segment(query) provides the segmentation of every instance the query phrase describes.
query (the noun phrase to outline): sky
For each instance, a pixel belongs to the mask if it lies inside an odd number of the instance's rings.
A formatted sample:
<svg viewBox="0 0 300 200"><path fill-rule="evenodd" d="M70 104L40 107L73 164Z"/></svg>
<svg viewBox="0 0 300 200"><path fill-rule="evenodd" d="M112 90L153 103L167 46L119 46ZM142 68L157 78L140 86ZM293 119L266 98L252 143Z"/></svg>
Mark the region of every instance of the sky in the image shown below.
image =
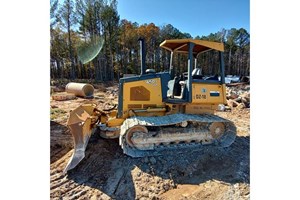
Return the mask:
<svg viewBox="0 0 300 200"><path fill-rule="evenodd" d="M157 26L162 26L167 24L171 24L182 32L189 33L194 37L199 36L206 36L211 33L215 33L219 31L223 28L227 29L234 28L243 28L250 32L250 0L118 0L118 11L121 19L126 19L132 22L136 22L140 25L153 22Z"/></svg>

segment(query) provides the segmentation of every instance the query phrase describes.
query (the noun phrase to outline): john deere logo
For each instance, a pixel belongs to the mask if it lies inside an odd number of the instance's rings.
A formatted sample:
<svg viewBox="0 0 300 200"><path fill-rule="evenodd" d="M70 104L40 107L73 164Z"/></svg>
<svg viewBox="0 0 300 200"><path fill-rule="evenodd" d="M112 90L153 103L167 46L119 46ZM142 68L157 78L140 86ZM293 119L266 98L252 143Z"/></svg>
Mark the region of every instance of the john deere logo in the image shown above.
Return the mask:
<svg viewBox="0 0 300 200"><path fill-rule="evenodd" d="M148 84L157 85L157 83L155 79L151 79L144 81Z"/></svg>
<svg viewBox="0 0 300 200"><path fill-rule="evenodd" d="M201 91L202 93L206 93L206 89L204 88L202 88Z"/></svg>

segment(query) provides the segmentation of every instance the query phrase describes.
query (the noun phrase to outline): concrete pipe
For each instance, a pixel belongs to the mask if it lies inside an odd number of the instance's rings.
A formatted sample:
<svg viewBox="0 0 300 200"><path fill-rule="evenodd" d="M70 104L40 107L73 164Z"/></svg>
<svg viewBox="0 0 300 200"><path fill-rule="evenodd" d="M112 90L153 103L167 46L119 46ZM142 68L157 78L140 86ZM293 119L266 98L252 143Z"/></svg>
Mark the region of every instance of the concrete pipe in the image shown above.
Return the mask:
<svg viewBox="0 0 300 200"><path fill-rule="evenodd" d="M66 92L75 94L76 96L87 97L92 97L94 92L94 88L91 84L79 83L75 83L71 82L66 85Z"/></svg>

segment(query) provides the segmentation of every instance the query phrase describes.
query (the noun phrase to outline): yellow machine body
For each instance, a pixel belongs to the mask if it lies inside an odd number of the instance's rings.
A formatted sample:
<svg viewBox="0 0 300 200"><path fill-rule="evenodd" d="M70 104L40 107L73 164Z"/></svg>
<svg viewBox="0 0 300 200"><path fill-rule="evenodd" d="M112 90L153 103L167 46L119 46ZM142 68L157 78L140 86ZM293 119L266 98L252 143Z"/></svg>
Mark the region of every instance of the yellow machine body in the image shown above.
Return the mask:
<svg viewBox="0 0 300 200"><path fill-rule="evenodd" d="M192 86L192 104L196 104L200 103L205 104L225 104L226 102L226 91L225 84L215 85L217 84L209 84L193 83Z"/></svg>
<svg viewBox="0 0 300 200"><path fill-rule="evenodd" d="M165 114L162 109L160 110L156 108L164 108L166 104L162 102L162 97L161 82L160 78L151 78L149 79L136 81L124 83L123 88L123 94L120 95L121 99L123 95L123 103L123 118L126 118L131 115L144 116L161 116ZM148 111L152 109L157 109L153 113ZM134 113L130 113L131 110Z"/></svg>
<svg viewBox="0 0 300 200"><path fill-rule="evenodd" d="M161 82L159 78L149 79L140 81L136 81L124 84L123 89L123 96L121 93L120 96L124 98L122 99L123 103L122 118L126 119L131 116L162 116L168 114L167 111L174 107L176 108L175 112L183 109L186 114L214 113L214 112L219 104L226 104L226 91L225 84L221 84L193 83L192 86L192 102L190 103L172 104L163 102L162 95Z"/></svg>

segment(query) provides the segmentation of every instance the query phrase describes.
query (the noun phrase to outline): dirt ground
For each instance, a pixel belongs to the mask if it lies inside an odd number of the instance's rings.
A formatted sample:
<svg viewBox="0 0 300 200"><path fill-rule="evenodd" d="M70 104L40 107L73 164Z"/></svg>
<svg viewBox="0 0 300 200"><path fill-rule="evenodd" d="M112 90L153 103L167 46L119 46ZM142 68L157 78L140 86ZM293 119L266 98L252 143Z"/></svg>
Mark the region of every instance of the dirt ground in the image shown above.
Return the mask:
<svg viewBox="0 0 300 200"><path fill-rule="evenodd" d="M153 199L227 199L250 199L250 163L249 159L250 141L250 108L239 109L235 108L230 112L218 112L215 114L233 121L237 127L238 135L235 142L228 148L214 148L208 147L199 152L187 152L183 154L177 154L175 151L173 155L155 157L133 158L123 154L121 148L118 144L118 140L107 140L100 138L96 133L92 136L87 147L85 157L78 166L67 174L63 176L62 172L72 154L73 142L72 138L66 124L68 116L68 112L84 102L92 101L99 104L99 107L105 107L110 106L117 101L117 86L106 87L102 86L95 86L94 99L86 100L88 99L77 98L73 100L61 101L50 100L51 119L50 122L50 146L51 150L50 165L50 199L57 199Z"/></svg>

